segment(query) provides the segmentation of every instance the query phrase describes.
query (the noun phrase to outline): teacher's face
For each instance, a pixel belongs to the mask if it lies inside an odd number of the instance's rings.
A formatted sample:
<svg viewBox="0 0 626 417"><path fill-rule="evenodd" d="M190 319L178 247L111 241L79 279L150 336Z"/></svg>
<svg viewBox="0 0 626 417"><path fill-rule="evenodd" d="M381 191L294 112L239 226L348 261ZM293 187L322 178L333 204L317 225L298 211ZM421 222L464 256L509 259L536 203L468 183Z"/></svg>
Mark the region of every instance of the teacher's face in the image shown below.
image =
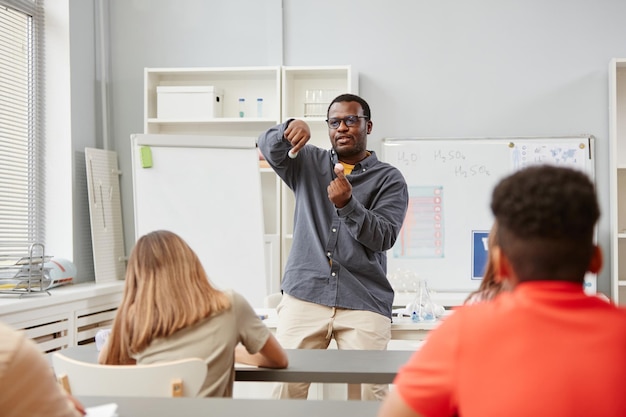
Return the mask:
<svg viewBox="0 0 626 417"><path fill-rule="evenodd" d="M333 127L329 126L329 136L332 147L336 152L340 160L351 164L355 164L364 159L367 155L367 135L371 132L372 122L363 117L363 110L359 102L347 101L333 103L328 112L328 120L340 120L339 126ZM361 116L353 123L345 118L350 116Z"/></svg>

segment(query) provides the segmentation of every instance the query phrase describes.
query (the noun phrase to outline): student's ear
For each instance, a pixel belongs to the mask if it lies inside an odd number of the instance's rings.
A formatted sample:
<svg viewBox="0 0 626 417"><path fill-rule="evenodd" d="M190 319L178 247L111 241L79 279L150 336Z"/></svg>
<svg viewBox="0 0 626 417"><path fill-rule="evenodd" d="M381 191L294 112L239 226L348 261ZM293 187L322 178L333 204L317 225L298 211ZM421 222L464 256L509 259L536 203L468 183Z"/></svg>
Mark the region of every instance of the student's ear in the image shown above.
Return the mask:
<svg viewBox="0 0 626 417"><path fill-rule="evenodd" d="M595 274L599 273L601 271L603 264L603 256L601 248L597 245L594 245L593 252L588 268L588 271Z"/></svg>

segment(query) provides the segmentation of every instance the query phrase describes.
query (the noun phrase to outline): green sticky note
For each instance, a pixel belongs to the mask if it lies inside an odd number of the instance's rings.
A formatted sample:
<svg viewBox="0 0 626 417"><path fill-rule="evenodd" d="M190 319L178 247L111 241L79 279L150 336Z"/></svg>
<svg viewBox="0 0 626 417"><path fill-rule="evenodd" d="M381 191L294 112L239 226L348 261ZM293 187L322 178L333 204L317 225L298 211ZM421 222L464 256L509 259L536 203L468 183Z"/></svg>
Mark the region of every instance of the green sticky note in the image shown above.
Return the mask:
<svg viewBox="0 0 626 417"><path fill-rule="evenodd" d="M149 146L141 146L140 151L141 163L143 168L151 168L153 165L151 149Z"/></svg>

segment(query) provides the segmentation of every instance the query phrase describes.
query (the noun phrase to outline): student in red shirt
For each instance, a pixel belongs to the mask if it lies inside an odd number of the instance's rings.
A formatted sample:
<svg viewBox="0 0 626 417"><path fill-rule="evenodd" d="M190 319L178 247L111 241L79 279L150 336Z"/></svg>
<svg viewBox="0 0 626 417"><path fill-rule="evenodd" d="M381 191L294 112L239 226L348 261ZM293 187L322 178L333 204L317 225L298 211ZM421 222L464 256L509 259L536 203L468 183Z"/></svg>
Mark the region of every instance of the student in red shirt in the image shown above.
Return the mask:
<svg viewBox="0 0 626 417"><path fill-rule="evenodd" d="M493 254L497 274L515 286L511 292L503 292L491 301L461 307L429 335L425 343L402 368L394 381L395 388L382 403L379 416L468 417L517 416L552 417L591 416L598 417L626 415L626 311L597 297L585 295L582 283L586 272L598 273L602 265L601 249L593 242L594 227L600 215L594 185L584 173L567 168L551 166L535 166L517 172L502 180L494 189L491 205L498 227L498 241Z"/></svg>

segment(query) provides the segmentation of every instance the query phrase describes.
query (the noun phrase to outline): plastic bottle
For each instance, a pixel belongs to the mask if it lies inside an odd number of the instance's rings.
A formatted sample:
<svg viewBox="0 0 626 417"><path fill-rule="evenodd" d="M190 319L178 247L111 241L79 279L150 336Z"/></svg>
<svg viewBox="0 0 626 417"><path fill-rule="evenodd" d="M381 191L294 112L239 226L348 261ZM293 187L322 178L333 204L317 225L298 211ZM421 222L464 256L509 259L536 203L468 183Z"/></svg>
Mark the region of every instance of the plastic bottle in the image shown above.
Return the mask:
<svg viewBox="0 0 626 417"><path fill-rule="evenodd" d="M238 99L239 103L239 117L243 118L245 115L245 98L240 98Z"/></svg>
<svg viewBox="0 0 626 417"><path fill-rule="evenodd" d="M258 118L262 118L263 116L263 98L257 98L257 116Z"/></svg>
<svg viewBox="0 0 626 417"><path fill-rule="evenodd" d="M417 293L414 301L410 305L411 320L414 322L431 322L436 320L436 313L435 306L431 299L426 280L420 279L418 283Z"/></svg>

